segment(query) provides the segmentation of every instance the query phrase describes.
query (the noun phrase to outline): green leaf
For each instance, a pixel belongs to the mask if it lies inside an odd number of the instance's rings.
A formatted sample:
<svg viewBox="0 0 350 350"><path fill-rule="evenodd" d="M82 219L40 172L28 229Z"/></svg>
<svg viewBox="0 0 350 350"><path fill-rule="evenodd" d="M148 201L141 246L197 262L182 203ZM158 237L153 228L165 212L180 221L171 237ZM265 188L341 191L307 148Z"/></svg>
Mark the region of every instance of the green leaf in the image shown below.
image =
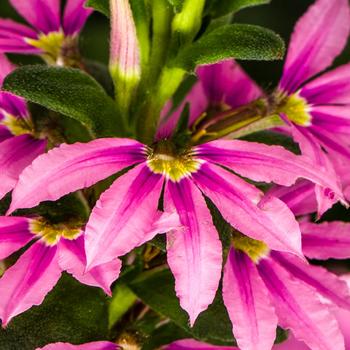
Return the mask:
<svg viewBox="0 0 350 350"><path fill-rule="evenodd" d="M3 88L25 98L26 100L43 106L49 109L63 114L79 121L94 134L98 136L124 136L124 126L114 102L105 92L103 88L91 77L83 72L77 69L57 67L50 67L42 65L37 65L33 66L24 66L16 70L6 78Z"/></svg>
<svg viewBox="0 0 350 350"><path fill-rule="evenodd" d="M224 15L228 13L235 13L245 8L261 5L270 3L272 1L270 0L229 0L221 1L223 0L218 0L213 3L211 14L215 17L223 16Z"/></svg>
<svg viewBox="0 0 350 350"><path fill-rule="evenodd" d="M219 345L236 345L232 334L232 328L219 291L217 297L212 305L208 309L200 315L193 328L189 328L188 317L185 311L181 309L178 299L175 294L174 287L174 280L170 270L164 270L160 271L153 271L147 272L128 285L140 299L154 310L163 316L167 317L179 327L196 339L207 342Z"/></svg>
<svg viewBox="0 0 350 350"><path fill-rule="evenodd" d="M234 58L244 60L269 60L282 59L285 48L284 43L280 36L268 29L253 25L241 24L224 25L216 29L205 35L191 45L187 46L172 63L173 66L189 71L193 71L197 65L214 63L229 58Z"/></svg>
<svg viewBox="0 0 350 350"><path fill-rule="evenodd" d="M168 1L174 8L175 12L179 12L181 11L185 0L168 0Z"/></svg>
<svg viewBox="0 0 350 350"><path fill-rule="evenodd" d="M16 349L27 350L32 350L50 343L59 341L79 344L94 341L107 339L108 333L107 305L106 298L103 292L96 288L89 287L82 285L67 275L64 275L58 284L54 289L46 298L42 305L33 308L11 321L7 328L0 330L0 350L12 350Z"/></svg>
<svg viewBox="0 0 350 350"><path fill-rule="evenodd" d="M113 296L110 303L109 308L109 327L112 328L116 322L118 322L121 318L129 309L133 305L137 298L135 295L126 285L117 283L113 290Z"/></svg>
<svg viewBox="0 0 350 350"><path fill-rule="evenodd" d="M86 7L90 7L98 11L108 17L110 16L109 4L109 0L87 0L85 5Z"/></svg>

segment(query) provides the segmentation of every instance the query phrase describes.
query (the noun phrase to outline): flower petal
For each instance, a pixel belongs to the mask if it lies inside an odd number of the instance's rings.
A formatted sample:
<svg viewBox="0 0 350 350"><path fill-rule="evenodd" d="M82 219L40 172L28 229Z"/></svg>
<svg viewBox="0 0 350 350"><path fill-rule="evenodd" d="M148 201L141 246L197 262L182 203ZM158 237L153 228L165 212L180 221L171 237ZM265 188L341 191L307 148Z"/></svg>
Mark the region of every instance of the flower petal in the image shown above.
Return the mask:
<svg viewBox="0 0 350 350"><path fill-rule="evenodd" d="M193 339L184 339L182 340L178 340L168 345L163 349L166 350L194 350L198 349L203 350L239 350L238 348L229 346L215 346L213 345L200 342Z"/></svg>
<svg viewBox="0 0 350 350"><path fill-rule="evenodd" d="M79 189L91 186L101 180L110 176L127 167L137 163L142 162L145 158L143 145L135 141L127 139L106 138L92 141L88 143L77 143L70 145L63 144L59 147L52 150L38 158L23 172L13 193L13 197L10 209L10 213L19 208L27 208L34 207L42 201L51 200L55 200L69 193Z"/></svg>
<svg viewBox="0 0 350 350"><path fill-rule="evenodd" d="M212 302L216 293L221 275L222 261L222 246L217 232L212 221L210 212L201 193L191 181L187 178L183 178L180 182L176 183L168 181L164 198L164 204L166 209L170 211L176 208L183 226L167 234L167 243L168 263L175 278L175 285L176 293L180 301L180 306L189 313L190 321L192 326L200 313L205 310Z"/></svg>
<svg viewBox="0 0 350 350"><path fill-rule="evenodd" d="M27 1L19 0L10 0L11 5L15 8L18 13L37 29L45 33L46 34L50 32L59 31L60 29L60 0L25 0Z"/></svg>
<svg viewBox="0 0 350 350"><path fill-rule="evenodd" d="M4 259L24 246L31 241L34 237L30 230L30 220L26 218L20 217L10 217L0 216L0 260Z"/></svg>
<svg viewBox="0 0 350 350"><path fill-rule="evenodd" d="M342 308L350 309L350 291L346 283L330 272L321 267L311 265L293 256L276 252L272 252L271 257L296 278L302 281L315 289L320 294Z"/></svg>
<svg viewBox="0 0 350 350"><path fill-rule="evenodd" d="M12 318L21 313L27 310L33 306L41 304L48 292L55 286L61 275L61 270L58 264L57 246L50 247L38 242L28 249L13 266L8 269L0 280L0 317L2 321L2 326L5 327Z"/></svg>
<svg viewBox="0 0 350 350"><path fill-rule="evenodd" d="M22 135L10 138L0 143L0 199L6 195L10 191L14 188L22 171L36 158L41 154L45 152L46 146L46 140L37 140L27 134Z"/></svg>
<svg viewBox="0 0 350 350"><path fill-rule="evenodd" d="M163 220L164 227L158 224L162 217L162 212L158 211L158 204L163 185L162 176L157 174L152 173L146 165L140 165L116 180L112 186L106 191L102 195L93 210L86 228L86 247L87 263L88 269L113 260L118 257L126 254L136 247L151 239L157 234L168 230L174 227L174 220ZM175 215L175 223L179 223Z"/></svg>
<svg viewBox="0 0 350 350"><path fill-rule="evenodd" d="M104 264L94 268L85 274L86 262L86 258L84 244L84 235L82 234L77 239L73 240L61 239L59 246L59 264L62 270L66 271L73 275L78 280L82 283L92 286L96 286L102 288L105 292L107 294L111 296L112 294L110 287L113 282L118 278L121 268L121 262L119 259L115 259L109 263Z"/></svg>
<svg viewBox="0 0 350 350"><path fill-rule="evenodd" d="M279 320L279 324L284 328L290 328L296 338L305 342L308 346L314 350L345 350L343 337L340 331L337 321L325 304L322 304L314 290L303 283L294 278L275 262L269 259L262 259L258 265L259 272L269 290Z"/></svg>
<svg viewBox="0 0 350 350"><path fill-rule="evenodd" d="M303 98L307 99L308 103L313 105L336 104L350 104L350 64L346 64L335 69L329 72L324 74L308 83L301 89L300 94Z"/></svg>
<svg viewBox="0 0 350 350"><path fill-rule="evenodd" d="M38 348L35 350L118 350L119 346L116 344L110 342L104 341L99 341L97 342L93 342L80 345L75 345L67 343L62 343L62 342L50 344L45 346L42 348Z"/></svg>
<svg viewBox="0 0 350 350"><path fill-rule="evenodd" d="M246 235L254 239L265 242L271 249L286 251L302 256L301 249L301 235L298 224L289 208L281 201L273 197L267 197L261 200L263 194L253 186L238 177L219 167L214 165L204 164L198 172L193 174L194 180L198 186L213 202L226 220L236 229Z"/></svg>
<svg viewBox="0 0 350 350"><path fill-rule="evenodd" d="M85 0L68 0L65 7L63 27L66 35L72 35L76 34L81 31L84 26L86 21L93 11L92 9L88 9L84 7Z"/></svg>
<svg viewBox="0 0 350 350"><path fill-rule="evenodd" d="M350 14L348 0L336 0L332 1L326 0L317 0L299 20L295 27L289 47L283 75L280 85L282 89L290 93L295 92L300 86L304 82L311 77L322 71L332 64L335 57L339 55L346 45L350 28Z"/></svg>
<svg viewBox="0 0 350 350"><path fill-rule="evenodd" d="M350 256L350 223L348 223L337 221L332 222L324 222L320 224L316 224L308 222L301 222L303 252L304 252L306 256L312 259L317 259L324 260L333 258L336 259L348 259Z"/></svg>
<svg viewBox="0 0 350 350"><path fill-rule="evenodd" d="M224 271L223 284L223 296L224 302L232 323L234 335L238 345L241 350L271 350L276 336L277 320L274 309L271 305L268 292L253 262L242 252L231 249Z"/></svg>
<svg viewBox="0 0 350 350"><path fill-rule="evenodd" d="M250 102L262 96L263 92L255 83L234 60L227 60L215 64L200 66L197 70L197 74L203 87L208 99L208 105L212 105L225 104L233 108L241 106Z"/></svg>
<svg viewBox="0 0 350 350"><path fill-rule="evenodd" d="M323 187L328 187L334 191L337 195L343 196L336 179L335 179L327 173L326 169L320 168L315 169L315 167L309 159L305 157L296 155L279 146L271 146L264 144L238 140L216 140L196 147L196 151L199 157L212 162L218 163L231 169L241 175L255 181L264 182L273 182L280 185L289 186L295 183L298 178L302 178L307 179Z"/></svg>

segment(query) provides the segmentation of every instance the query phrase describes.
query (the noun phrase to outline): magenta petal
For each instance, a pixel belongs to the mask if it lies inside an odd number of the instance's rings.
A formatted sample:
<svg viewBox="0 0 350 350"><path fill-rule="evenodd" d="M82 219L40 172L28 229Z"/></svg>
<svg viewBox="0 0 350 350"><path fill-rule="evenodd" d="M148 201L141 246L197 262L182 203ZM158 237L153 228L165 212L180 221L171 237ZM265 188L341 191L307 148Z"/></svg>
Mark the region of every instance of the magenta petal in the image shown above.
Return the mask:
<svg viewBox="0 0 350 350"><path fill-rule="evenodd" d="M61 275L61 270L58 264L57 247L50 247L38 242L28 249L13 266L8 269L0 280L0 317L2 321L2 326L5 327L12 318L21 313L27 310L33 306L41 304L48 292L54 287Z"/></svg>
<svg viewBox="0 0 350 350"><path fill-rule="evenodd" d="M287 204L287 206L291 209L295 216L304 215L316 212L317 210L317 203L315 195L315 185L307 180L298 180L296 184L290 187L279 186L275 186L270 189L267 193L267 195L279 198L280 199Z"/></svg>
<svg viewBox="0 0 350 350"><path fill-rule="evenodd" d="M14 188L22 171L37 157L45 151L46 147L46 140L39 140L35 139L28 134L23 135L10 138L0 143L0 199Z"/></svg>
<svg viewBox="0 0 350 350"><path fill-rule="evenodd" d="M213 345L200 342L193 339L184 339L182 340L178 340L168 345L163 349L166 350L198 350L196 349L205 350L239 350L238 348L229 346L215 346Z"/></svg>
<svg viewBox="0 0 350 350"><path fill-rule="evenodd" d="M68 0L66 4L64 15L64 21L63 25L65 34L68 35L73 35L81 31L84 26L86 21L90 15L94 11L91 9L84 8L85 0Z"/></svg>
<svg viewBox="0 0 350 350"><path fill-rule="evenodd" d="M287 251L302 256L301 247L301 235L298 224L294 216L287 206L283 202L276 198L272 197L267 197L261 200L263 194L253 186L238 177L219 167L214 165L204 164L198 172L193 175L194 180L206 196L210 198L222 214L225 220L229 222L237 230L250 237L265 242L272 249Z"/></svg>
<svg viewBox="0 0 350 350"><path fill-rule="evenodd" d="M294 277L302 281L315 289L320 294L331 301L338 306L346 309L350 309L350 291L346 283L336 276L325 269L321 267L311 265L301 260L290 255L284 254L277 252L272 252L271 257L281 265L285 269L291 273Z"/></svg>
<svg viewBox="0 0 350 350"><path fill-rule="evenodd" d="M10 19L6 19L0 18L0 38L15 39L17 40L27 38L33 38L33 39L37 38L37 32L35 31L31 28L25 25L16 22Z"/></svg>
<svg viewBox="0 0 350 350"><path fill-rule="evenodd" d="M105 264L99 266L85 273L86 263L86 258L84 244L84 236L83 234L74 240L61 239L59 246L59 264L62 270L66 271L73 275L78 280L82 283L92 286L96 286L102 288L108 295L112 294L110 287L113 282L118 278L121 268L121 261L117 259Z"/></svg>
<svg viewBox="0 0 350 350"><path fill-rule="evenodd" d="M280 85L282 89L290 93L295 92L303 82L330 66L337 55L339 55L346 45L349 33L350 25L350 14L348 0L338 0L334 1L324 0L317 0L300 19L296 25L294 30L289 47L283 75Z"/></svg>
<svg viewBox="0 0 350 350"><path fill-rule="evenodd" d="M28 44L21 38L1 38L0 36L0 52L10 53L27 54L40 54L43 52L39 49L35 48L35 47Z"/></svg>
<svg viewBox="0 0 350 350"><path fill-rule="evenodd" d="M0 53L0 85L1 87L6 76L12 72L15 68L15 65L10 62L7 58L6 55ZM1 21L0 23L1 25Z"/></svg>
<svg viewBox="0 0 350 350"><path fill-rule="evenodd" d="M60 0L29 0L24 1L22 0L10 0L10 2L20 15L28 21L32 25L37 29L45 33L46 34L53 31L59 31L60 27Z"/></svg>
<svg viewBox="0 0 350 350"><path fill-rule="evenodd" d="M176 183L168 181L166 191L164 197L164 202L166 209L171 211L175 207L179 215L182 227L171 231L167 236L167 243L168 263L175 278L175 285L176 293L180 301L180 306L189 313L190 321L192 326L200 313L205 310L212 302L215 296L218 286L221 274L222 260L222 249L218 234L213 224L210 212L201 193L191 180L184 178L180 182Z"/></svg>
<svg viewBox="0 0 350 350"><path fill-rule="evenodd" d="M0 95L0 120L4 112L18 118L28 117L29 113L25 100L19 97L7 92L2 92L1 90Z"/></svg>
<svg viewBox="0 0 350 350"><path fill-rule="evenodd" d="M34 237L30 230L30 220L26 218L20 217L10 217L0 216L0 260L4 259L24 246L31 241Z"/></svg>
<svg viewBox="0 0 350 350"><path fill-rule="evenodd" d="M271 146L259 143L236 140L218 140L196 147L197 153L200 158L228 167L239 174L252 180L262 182L273 182L280 185L289 186L294 184L298 178L302 178L307 179L323 187L328 187L341 197L342 193L337 180L330 176L324 168L316 168L307 158L296 155L279 146Z"/></svg>
<svg viewBox="0 0 350 350"><path fill-rule="evenodd" d="M10 213L19 208L27 208L34 207L42 201L51 200L55 200L69 193L79 189L91 186L99 181L108 177L127 167L144 160L145 158L143 145L135 141L127 139L109 138L93 140L88 143L78 143L70 145L63 144L59 147L52 150L38 158L23 172L13 193L13 196Z"/></svg>
<svg viewBox="0 0 350 350"><path fill-rule="evenodd" d="M223 297L225 305L231 319L234 335L238 345L241 350L270 350L273 346L276 335L277 321L273 306L271 305L268 292L253 262L242 252L231 249L224 271L223 284Z"/></svg>
<svg viewBox="0 0 350 350"><path fill-rule="evenodd" d="M200 81L207 96L209 104L216 105L221 104L225 104L233 108L241 106L250 102L262 96L263 92L255 83L234 60L227 60L215 64L200 66L197 71Z"/></svg>
<svg viewBox="0 0 350 350"><path fill-rule="evenodd" d="M350 223L335 221L333 222L324 222L320 224L316 224L308 222L301 223L303 252L304 252L306 256L312 259L317 259L324 260L332 258L339 259L348 259L350 256Z"/></svg>
<svg viewBox="0 0 350 350"><path fill-rule="evenodd" d="M75 345L67 343L62 343L62 342L50 344L45 346L42 348L38 348L35 350L118 350L119 346L116 344L110 342L104 341L100 341L98 342L93 342L80 345Z"/></svg>
<svg viewBox="0 0 350 350"><path fill-rule="evenodd" d="M346 64L335 69L329 72L324 74L310 82L305 85L301 90L300 95L305 98L306 98L309 103L313 105L336 104L350 104L350 64Z"/></svg>
<svg viewBox="0 0 350 350"><path fill-rule="evenodd" d="M158 209L158 204L163 184L161 175L152 173L146 165L140 165L116 180L112 186L102 194L94 209L93 210L86 228L86 247L87 263L88 269L111 261L129 252L136 247L153 238L156 234L173 227L174 222L169 219L169 226L162 228L156 225L162 214ZM161 230L157 231L155 227Z"/></svg>
<svg viewBox="0 0 350 350"><path fill-rule="evenodd" d="M295 279L274 261L266 259L262 259L258 265L259 272L269 290L279 320L279 324L284 328L291 330L296 338L303 341L313 350L345 350L343 337L340 331L337 321L326 305L322 303L313 288L309 287L302 282Z"/></svg>

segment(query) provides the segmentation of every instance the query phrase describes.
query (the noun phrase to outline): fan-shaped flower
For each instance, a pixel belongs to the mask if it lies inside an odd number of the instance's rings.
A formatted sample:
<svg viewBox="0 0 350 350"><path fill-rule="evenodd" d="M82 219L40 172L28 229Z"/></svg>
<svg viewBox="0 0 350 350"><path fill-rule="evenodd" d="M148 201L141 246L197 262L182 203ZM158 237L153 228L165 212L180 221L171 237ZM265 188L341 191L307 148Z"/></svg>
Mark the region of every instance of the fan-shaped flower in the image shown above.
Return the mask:
<svg viewBox="0 0 350 350"><path fill-rule="evenodd" d="M0 52L40 55L51 64L64 64L66 60L75 60L77 52L77 38L92 10L84 8L85 0L68 0L66 4L63 19L61 19L61 0L10 0L11 4L17 11L32 27L17 23L10 19L0 19Z"/></svg>
<svg viewBox="0 0 350 350"><path fill-rule="evenodd" d="M34 132L34 126L28 109L25 101L21 98L6 92L0 92L0 185L0 199L10 191L12 190L16 183L21 172L27 166L39 155L45 152L47 142L45 139L37 138ZM15 68L7 59L3 54L0 54L0 86L5 77Z"/></svg>

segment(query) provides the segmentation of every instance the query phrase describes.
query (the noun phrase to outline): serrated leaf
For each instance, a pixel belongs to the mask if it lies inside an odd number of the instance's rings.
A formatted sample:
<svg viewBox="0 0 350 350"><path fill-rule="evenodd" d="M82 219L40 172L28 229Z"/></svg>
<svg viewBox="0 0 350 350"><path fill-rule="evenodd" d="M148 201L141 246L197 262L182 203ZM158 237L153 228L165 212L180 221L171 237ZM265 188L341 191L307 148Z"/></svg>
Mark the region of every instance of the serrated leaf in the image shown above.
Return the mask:
<svg viewBox="0 0 350 350"><path fill-rule="evenodd" d="M85 5L86 7L90 7L98 11L108 17L110 16L109 5L109 0L87 0Z"/></svg>
<svg viewBox="0 0 350 350"><path fill-rule="evenodd" d="M107 298L101 290L94 288L82 285L67 275L64 275L56 287L46 298L43 304L37 307L34 307L25 313L17 317L10 323L6 329L0 329L0 350L12 350L16 349L27 350L32 350L50 343L61 341L79 344L94 341L107 339L108 333L107 304Z"/></svg>
<svg viewBox="0 0 350 350"><path fill-rule="evenodd" d="M261 5L270 3L272 1L270 0L229 0L221 1L223 0L218 0L213 3L211 14L215 17L223 16L224 15L228 13L235 13L245 8Z"/></svg>
<svg viewBox="0 0 350 350"><path fill-rule="evenodd" d="M97 136L124 136L125 133L123 123L113 100L106 94L104 90L92 77L77 69L58 67L50 67L42 65L36 65L32 66L24 66L16 70L6 77L3 89L23 97L30 102L36 103L56 112L58 112L77 120L90 130Z"/></svg>
<svg viewBox="0 0 350 350"><path fill-rule="evenodd" d="M180 52L177 58L172 62L172 66L180 68L189 71L193 71L197 65L215 63L225 59L234 58L244 60L271 60L282 59L284 54L285 48L284 43L279 35L268 29L259 26L243 24L233 24L220 27L203 36L197 41L190 45Z"/></svg>
<svg viewBox="0 0 350 350"><path fill-rule="evenodd" d="M154 310L163 316L168 317L171 321L198 340L219 345L235 345L235 341L232 335L232 327L230 322L219 291L217 297L212 305L208 309L200 315L193 328L189 328L188 318L187 314L182 310L180 306L174 290L174 280L170 270L163 270L161 271L153 271L145 273L138 279L128 285L133 291L144 303L148 305Z"/></svg>

